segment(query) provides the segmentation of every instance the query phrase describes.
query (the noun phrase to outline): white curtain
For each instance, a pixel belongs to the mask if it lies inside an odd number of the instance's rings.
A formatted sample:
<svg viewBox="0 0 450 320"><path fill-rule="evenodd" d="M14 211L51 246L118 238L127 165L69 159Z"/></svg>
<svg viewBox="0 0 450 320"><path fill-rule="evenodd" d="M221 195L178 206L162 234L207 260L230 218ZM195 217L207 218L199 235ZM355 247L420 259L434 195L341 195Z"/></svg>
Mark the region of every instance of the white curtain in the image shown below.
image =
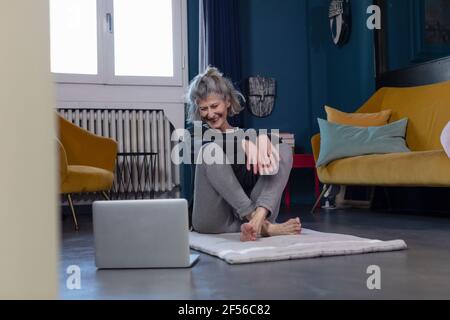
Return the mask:
<svg viewBox="0 0 450 320"><path fill-rule="evenodd" d="M205 7L204 0L200 0L199 3L199 73L202 73L208 66L209 65L207 49L208 47L206 33L206 26Z"/></svg>

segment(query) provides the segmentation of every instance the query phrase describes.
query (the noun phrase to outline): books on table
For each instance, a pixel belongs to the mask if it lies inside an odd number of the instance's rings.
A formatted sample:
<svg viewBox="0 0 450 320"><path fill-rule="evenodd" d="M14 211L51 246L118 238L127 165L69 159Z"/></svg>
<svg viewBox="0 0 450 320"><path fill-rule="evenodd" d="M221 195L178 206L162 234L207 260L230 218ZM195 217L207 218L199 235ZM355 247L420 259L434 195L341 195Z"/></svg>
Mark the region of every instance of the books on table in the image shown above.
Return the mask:
<svg viewBox="0 0 450 320"><path fill-rule="evenodd" d="M294 152L295 148L295 135L292 133L285 133L281 132L279 135L280 139L281 137L282 143L284 143L290 145L292 148Z"/></svg>

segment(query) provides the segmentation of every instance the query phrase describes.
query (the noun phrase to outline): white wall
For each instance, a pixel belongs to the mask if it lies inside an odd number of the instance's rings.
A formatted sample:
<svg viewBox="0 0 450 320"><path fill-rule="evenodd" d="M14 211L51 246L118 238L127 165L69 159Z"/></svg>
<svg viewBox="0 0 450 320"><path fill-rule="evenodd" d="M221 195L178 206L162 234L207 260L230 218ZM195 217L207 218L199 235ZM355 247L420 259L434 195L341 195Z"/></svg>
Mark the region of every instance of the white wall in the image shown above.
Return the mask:
<svg viewBox="0 0 450 320"><path fill-rule="evenodd" d="M40 299L57 298L58 225L57 210L56 158L54 140L55 135L53 109L55 104L50 73L49 60L48 0L0 0L0 177L0 299L20 298L25 299L36 298Z"/></svg>

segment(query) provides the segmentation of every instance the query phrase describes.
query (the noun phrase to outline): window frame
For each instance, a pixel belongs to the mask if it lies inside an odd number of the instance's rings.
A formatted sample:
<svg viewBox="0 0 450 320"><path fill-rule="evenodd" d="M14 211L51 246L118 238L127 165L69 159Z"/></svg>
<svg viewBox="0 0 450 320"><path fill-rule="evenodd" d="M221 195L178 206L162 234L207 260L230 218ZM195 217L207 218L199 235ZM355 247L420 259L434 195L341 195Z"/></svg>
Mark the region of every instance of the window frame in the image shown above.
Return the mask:
<svg viewBox="0 0 450 320"><path fill-rule="evenodd" d="M113 0L96 0L97 6L97 57L98 75L53 73L54 81L59 84L91 84L114 85L122 85L159 86L169 86L183 87L183 72L185 68L185 59L183 34L185 33L183 21L183 9L186 9L183 5L183 0L172 0L173 56L173 69L174 73L172 77L134 76L116 76L114 64L115 63L114 50L114 30L110 34L106 16L111 13L112 18L112 23L114 23L114 9Z"/></svg>

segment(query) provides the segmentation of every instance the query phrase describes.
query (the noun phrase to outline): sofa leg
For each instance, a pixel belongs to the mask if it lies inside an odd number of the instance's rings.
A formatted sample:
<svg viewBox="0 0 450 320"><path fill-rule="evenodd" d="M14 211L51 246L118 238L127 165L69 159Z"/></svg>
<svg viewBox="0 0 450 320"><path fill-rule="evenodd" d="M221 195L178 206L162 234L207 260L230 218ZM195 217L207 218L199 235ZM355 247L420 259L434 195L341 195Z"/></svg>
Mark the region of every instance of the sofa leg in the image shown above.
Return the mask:
<svg viewBox="0 0 450 320"><path fill-rule="evenodd" d="M110 197L108 195L105 191L100 192L102 193L102 196L106 199L104 200L110 201Z"/></svg>
<svg viewBox="0 0 450 320"><path fill-rule="evenodd" d="M323 188L322 192L321 193L317 199L311 211L311 213L314 213L316 209L320 203L321 200L326 192L328 188L328 185L324 185Z"/></svg>
<svg viewBox="0 0 450 320"><path fill-rule="evenodd" d="M79 231L79 226L78 224L76 215L75 210L74 208L72 199L71 194L67 194L67 198L68 198L69 205L71 209L73 219L76 232L77 231Z"/></svg>

